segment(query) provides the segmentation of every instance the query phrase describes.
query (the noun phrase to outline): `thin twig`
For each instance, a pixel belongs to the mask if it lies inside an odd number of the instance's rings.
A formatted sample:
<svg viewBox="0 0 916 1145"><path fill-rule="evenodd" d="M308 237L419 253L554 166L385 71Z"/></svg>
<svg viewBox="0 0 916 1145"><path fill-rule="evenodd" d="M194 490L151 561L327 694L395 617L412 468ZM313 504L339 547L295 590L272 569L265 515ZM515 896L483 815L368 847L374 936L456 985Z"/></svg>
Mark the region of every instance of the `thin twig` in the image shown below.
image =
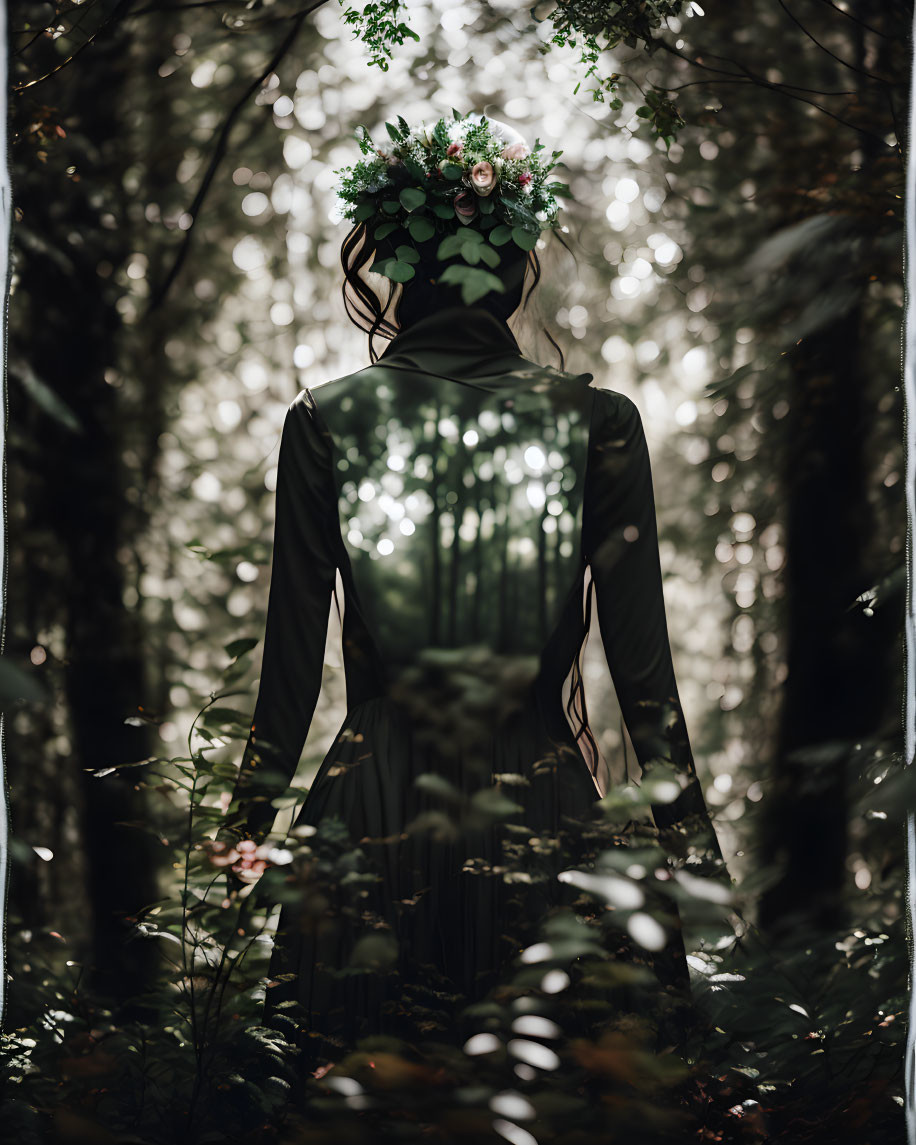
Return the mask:
<svg viewBox="0 0 916 1145"><path fill-rule="evenodd" d="M54 30L56 22L42 26L37 29L29 40L10 54L16 57L24 55L33 44L43 36ZM65 34L69 36L80 27L89 13L99 6L99 0L79 8L79 17L67 30ZM25 34L32 29L14 30L14 34ZM71 13L77 10L72 8ZM56 15L60 15L59 11Z"/></svg>
<svg viewBox="0 0 916 1145"><path fill-rule="evenodd" d="M173 264L161 286L153 293L147 309L147 316L160 306L182 267L188 255L195 222L220 164L226 152L230 133L235 123L251 96L259 90L265 80L278 66L292 46L307 15L326 1L316 0L312 7L298 14L294 19L290 30L265 68L247 87L228 113L219 133L214 150L200 186L187 213L191 215L191 222L186 231Z"/></svg>
<svg viewBox="0 0 916 1145"><path fill-rule="evenodd" d="M136 10L132 15L137 16L167 11L178 11L202 8L215 8L224 10L232 6L225 0L194 0L185 4L154 4L142 9ZM244 11L248 8L247 4L239 3L240 8Z"/></svg>
<svg viewBox="0 0 916 1145"><path fill-rule="evenodd" d="M667 92L678 91L688 87L703 84L709 85L734 83L743 84L751 84L755 81L746 77L736 77L732 79L705 79L692 81L673 87L666 87L662 90ZM776 86L795 91L801 91L822 96L846 96L859 94L853 89L830 92L815 89L810 89L790 84L780 84Z"/></svg>
<svg viewBox="0 0 916 1145"><path fill-rule="evenodd" d="M770 82L752 72L745 65L738 63L741 70L750 81L758 85L778 92L789 98L813 107L826 116L860 134L872 139L885 148L893 147L884 138L836 115L818 103L794 92L784 85ZM656 43L665 50L692 65L727 77L732 80L739 79L734 73L702 63L699 59L694 59L662 40Z"/></svg>
<svg viewBox="0 0 916 1145"><path fill-rule="evenodd" d="M122 9L128 9L132 0L119 0L110 14L99 26L93 34L68 57L49 72L35 79L14 86L14 92L19 93L47 80L71 63L88 47L95 42L101 34L121 13Z"/></svg>
<svg viewBox="0 0 916 1145"><path fill-rule="evenodd" d="M887 80L864 70L844 60L816 39L814 35L806 28L788 8L784 0L778 0L779 5L805 36L821 50L837 62L854 72L867 78L883 84L890 84Z"/></svg>
<svg viewBox="0 0 916 1145"><path fill-rule="evenodd" d="M831 0L820 0L824 3L838 13L859 24L866 29L883 38L888 39L894 38L879 30L849 11L839 7Z"/></svg>

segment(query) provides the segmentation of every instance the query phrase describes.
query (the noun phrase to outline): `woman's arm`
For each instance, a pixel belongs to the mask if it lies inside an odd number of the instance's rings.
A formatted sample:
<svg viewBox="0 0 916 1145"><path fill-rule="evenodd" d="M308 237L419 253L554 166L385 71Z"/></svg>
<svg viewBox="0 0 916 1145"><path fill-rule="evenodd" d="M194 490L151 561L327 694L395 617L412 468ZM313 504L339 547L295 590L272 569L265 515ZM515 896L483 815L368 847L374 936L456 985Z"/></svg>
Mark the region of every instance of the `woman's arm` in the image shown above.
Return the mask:
<svg viewBox="0 0 916 1145"><path fill-rule="evenodd" d="M708 826L709 844L720 855L697 776L675 678L665 610L650 459L641 417L635 404L624 395L608 390L596 390L591 430L583 512L583 545L594 583L601 638L621 709L640 766L660 757L678 771L684 789L673 802L652 804L653 817L659 829L674 827L697 815L696 827Z"/></svg>
<svg viewBox="0 0 916 1145"><path fill-rule="evenodd" d="M270 802L285 790L295 774L320 691L330 609L336 582L334 531L339 529L332 465L332 443L315 416L315 402L306 389L289 405L282 432L278 463L273 554L261 673L254 715L233 798L239 806L226 822L244 837L262 841L276 813Z"/></svg>

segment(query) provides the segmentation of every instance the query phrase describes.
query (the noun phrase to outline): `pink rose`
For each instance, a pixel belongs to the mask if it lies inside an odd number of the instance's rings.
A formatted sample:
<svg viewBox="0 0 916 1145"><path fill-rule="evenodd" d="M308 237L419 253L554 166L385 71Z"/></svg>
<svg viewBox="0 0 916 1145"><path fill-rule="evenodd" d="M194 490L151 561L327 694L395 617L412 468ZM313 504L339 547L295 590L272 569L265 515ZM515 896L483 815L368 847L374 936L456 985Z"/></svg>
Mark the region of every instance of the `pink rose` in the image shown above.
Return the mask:
<svg viewBox="0 0 916 1145"><path fill-rule="evenodd" d="M526 157L529 153L528 146L522 142L515 142L504 148L501 152L502 158L509 160L520 159Z"/></svg>
<svg viewBox="0 0 916 1145"><path fill-rule="evenodd" d="M470 223L477 213L477 207L472 194L466 191L461 191L455 197L453 201L455 213L460 222L465 223Z"/></svg>
<svg viewBox="0 0 916 1145"><path fill-rule="evenodd" d="M462 144L459 142L453 142L448 147L446 153L447 157L460 157L462 153Z"/></svg>
<svg viewBox="0 0 916 1145"><path fill-rule="evenodd" d="M496 176L492 164L486 161L480 161L473 166L470 173L470 184L479 196L486 197L492 192L496 184Z"/></svg>
<svg viewBox="0 0 916 1145"><path fill-rule="evenodd" d="M521 173L518 177L518 183L522 186L526 186L532 182L532 176L529 170Z"/></svg>

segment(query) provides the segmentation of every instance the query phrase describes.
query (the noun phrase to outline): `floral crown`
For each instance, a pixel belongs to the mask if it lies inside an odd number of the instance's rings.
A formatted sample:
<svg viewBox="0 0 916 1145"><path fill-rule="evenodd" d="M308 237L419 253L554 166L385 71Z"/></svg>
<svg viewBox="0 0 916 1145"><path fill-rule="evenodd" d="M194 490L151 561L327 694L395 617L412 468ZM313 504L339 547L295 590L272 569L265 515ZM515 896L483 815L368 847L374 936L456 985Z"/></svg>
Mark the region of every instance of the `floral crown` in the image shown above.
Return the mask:
<svg viewBox="0 0 916 1145"><path fill-rule="evenodd" d="M567 185L547 179L562 151L553 151L549 162L538 153L545 149L536 138L533 150L513 128L484 116L463 116L453 109L453 120L441 118L432 126L422 122L412 129L400 115L396 124L385 123L392 142L386 151L375 146L364 126L355 134L365 158L351 166L334 170L339 176L337 213L341 218L364 224L378 243L395 232L405 240L396 246L393 254L377 258L369 269L401 284L413 278L421 258L420 243L428 253L430 242L440 236L433 256L439 260L456 259L438 276L438 282L460 286L464 303L468 306L490 291L505 292L504 282L490 271L501 263L498 249L511 241L524 252L534 249L541 231L559 227L557 196L571 198Z"/></svg>

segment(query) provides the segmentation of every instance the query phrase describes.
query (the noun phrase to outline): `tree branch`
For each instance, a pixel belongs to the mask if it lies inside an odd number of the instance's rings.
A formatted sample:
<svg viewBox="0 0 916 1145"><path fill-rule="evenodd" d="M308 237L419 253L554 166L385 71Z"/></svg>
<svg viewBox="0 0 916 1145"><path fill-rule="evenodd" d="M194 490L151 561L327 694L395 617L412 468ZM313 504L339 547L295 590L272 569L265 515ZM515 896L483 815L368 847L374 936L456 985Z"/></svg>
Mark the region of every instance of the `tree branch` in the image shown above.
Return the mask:
<svg viewBox="0 0 916 1145"><path fill-rule="evenodd" d="M216 145L200 186L187 213L191 215L191 223L185 232L175 260L165 279L152 295L147 310L148 315L160 306L182 267L189 251L195 222L221 162L226 152L230 133L241 112L253 94L257 92L267 77L277 68L292 46L307 15L326 1L316 0L312 7L299 13L294 17L291 29L261 73L252 81L229 111L218 135Z"/></svg>
<svg viewBox="0 0 916 1145"><path fill-rule="evenodd" d="M35 79L14 86L13 91L18 94L48 79L67 66L99 37L104 30L120 15L122 10L128 9L132 0L119 0L113 10L102 22L96 30L78 49L49 72Z"/></svg>
<svg viewBox="0 0 916 1145"><path fill-rule="evenodd" d="M837 6L834 0L822 0L820 1L838 13L844 16L884 39L890 40L892 38L885 33L874 27L859 17L848 11Z"/></svg>
<svg viewBox="0 0 916 1145"><path fill-rule="evenodd" d="M813 100L797 94L786 85L773 83L753 73L745 65L738 63L747 80L765 88L776 91L788 98L810 105L826 116L860 134L880 143L882 147L891 148L894 144L888 144L884 138L833 113ZM707 65L686 55L678 49L662 40L658 40L655 44L695 67L716 73L733 81L742 79L733 72Z"/></svg>
<svg viewBox="0 0 916 1145"><path fill-rule="evenodd" d="M844 60L816 39L814 35L806 28L802 24L788 8L784 0L778 0L779 5L786 14L796 25L808 39L838 63L854 72L867 78L883 84L888 85L890 81L866 71Z"/></svg>

